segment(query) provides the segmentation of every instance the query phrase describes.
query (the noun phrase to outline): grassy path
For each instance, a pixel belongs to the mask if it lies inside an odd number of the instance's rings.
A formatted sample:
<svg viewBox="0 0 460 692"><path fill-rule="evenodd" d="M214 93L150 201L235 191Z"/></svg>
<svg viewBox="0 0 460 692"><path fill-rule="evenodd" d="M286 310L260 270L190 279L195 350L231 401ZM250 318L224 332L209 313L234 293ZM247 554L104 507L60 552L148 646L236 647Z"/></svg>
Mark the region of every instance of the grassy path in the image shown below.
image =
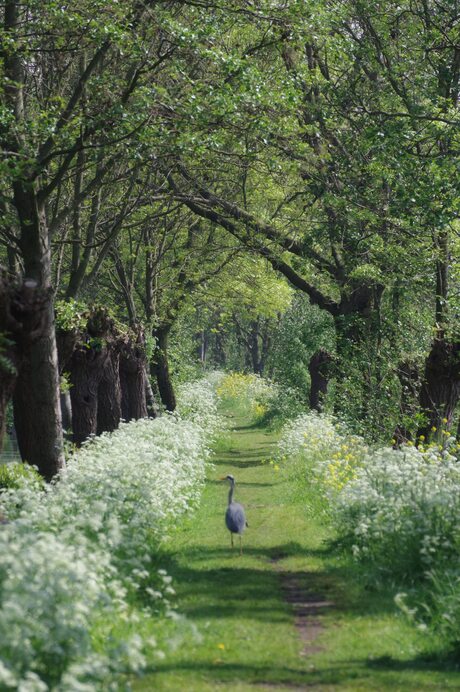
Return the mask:
<svg viewBox="0 0 460 692"><path fill-rule="evenodd" d="M307 516L301 504L293 499L290 487L271 467L262 463L270 454L276 440L273 434L249 425L242 419L232 418L233 427L226 447L216 455L200 509L186 528L171 539L166 557L168 571L173 577L178 599L178 610L187 616L187 624L172 627L169 636L177 637L176 650L152 667L152 671L134 685L135 690L172 690L188 692L309 689L328 690L435 690L460 689L460 675L420 657L421 637L396 614L391 598L362 593L353 581L351 571L327 550L328 532L313 518ZM230 472L237 480L235 499L245 505L250 528L244 534L244 555L240 557L237 550L232 552L224 521L228 486L217 479Z"/></svg>

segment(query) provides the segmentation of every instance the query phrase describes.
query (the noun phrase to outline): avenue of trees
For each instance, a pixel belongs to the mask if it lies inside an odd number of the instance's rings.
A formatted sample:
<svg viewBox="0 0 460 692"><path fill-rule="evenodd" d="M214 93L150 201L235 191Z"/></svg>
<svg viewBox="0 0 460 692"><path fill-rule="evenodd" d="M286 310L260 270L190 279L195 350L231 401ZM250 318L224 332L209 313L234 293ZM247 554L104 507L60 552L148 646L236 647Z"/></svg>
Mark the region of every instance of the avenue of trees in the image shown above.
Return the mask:
<svg viewBox="0 0 460 692"><path fill-rule="evenodd" d="M115 429L120 420L156 415L158 408L175 409L174 381L199 364L251 370L277 379L297 406L331 407L369 436L400 440L428 436L457 426L460 391L460 220L460 25L458 0L368 0L204 1L70 0L6 0L0 7L0 141L0 436L11 406L21 455L50 479L64 463L63 425L77 445L93 434Z"/></svg>

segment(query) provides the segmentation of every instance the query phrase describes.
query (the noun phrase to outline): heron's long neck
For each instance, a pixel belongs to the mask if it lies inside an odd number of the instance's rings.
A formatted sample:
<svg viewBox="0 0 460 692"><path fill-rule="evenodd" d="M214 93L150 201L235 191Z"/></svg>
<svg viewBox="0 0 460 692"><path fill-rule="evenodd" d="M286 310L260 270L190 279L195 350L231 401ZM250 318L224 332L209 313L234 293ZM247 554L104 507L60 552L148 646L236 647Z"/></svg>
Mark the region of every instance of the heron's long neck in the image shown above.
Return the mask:
<svg viewBox="0 0 460 692"><path fill-rule="evenodd" d="M234 492L234 488L235 482L233 481L231 481L231 486L229 491L228 500L228 504L230 505L232 501Z"/></svg>

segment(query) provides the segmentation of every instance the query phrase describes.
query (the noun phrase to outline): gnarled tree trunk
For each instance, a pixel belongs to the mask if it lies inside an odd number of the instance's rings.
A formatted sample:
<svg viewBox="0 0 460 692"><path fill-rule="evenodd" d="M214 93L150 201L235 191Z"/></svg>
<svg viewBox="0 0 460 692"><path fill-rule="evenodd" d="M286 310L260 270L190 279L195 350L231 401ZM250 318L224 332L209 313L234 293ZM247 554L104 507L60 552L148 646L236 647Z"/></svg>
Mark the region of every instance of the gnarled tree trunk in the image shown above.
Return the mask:
<svg viewBox="0 0 460 692"><path fill-rule="evenodd" d="M122 418L127 421L145 418L148 414L147 409L145 383L145 377L146 359L143 335L140 331L135 341L125 341L121 349L119 367L121 390L121 404Z"/></svg>
<svg viewBox="0 0 460 692"><path fill-rule="evenodd" d="M103 307L96 307L88 317L87 332L82 342L75 349L69 361L70 381L71 385L70 390L72 409L73 440L78 446L90 436L97 434L98 402L98 391L109 356L108 340L114 328L113 321Z"/></svg>
<svg viewBox="0 0 460 692"><path fill-rule="evenodd" d="M419 429L418 435L430 436L434 427L439 435L441 428L449 430L452 426L455 409L460 398L460 342L452 343L443 338L437 338L433 343L425 364L425 372L420 394L420 405L422 412L426 415L427 423ZM443 423L444 418L447 422Z"/></svg>
<svg viewBox="0 0 460 692"><path fill-rule="evenodd" d="M108 352L106 361L105 361L98 389L97 424L97 434L104 432L111 432L118 428L122 414L121 407L121 390L119 365L120 359L120 342L116 341L108 344Z"/></svg>
<svg viewBox="0 0 460 692"><path fill-rule="evenodd" d="M311 381L310 398L310 407L320 412L323 410L323 405L327 392L329 380L331 375L329 367L333 359L329 353L323 349L319 349L311 358L309 364L309 369Z"/></svg>
<svg viewBox="0 0 460 692"><path fill-rule="evenodd" d="M73 440L79 446L92 435L97 433L98 390L108 356L106 348L93 347L89 343L80 345L76 348L69 363L71 387L70 392L72 407L72 418Z"/></svg>
<svg viewBox="0 0 460 692"><path fill-rule="evenodd" d="M52 327L51 289L42 289L35 279L26 279L19 285L15 285L14 281L4 273L0 277L0 330L4 335L2 354L4 362L0 364L0 439L2 443L5 430L5 420L6 408L13 394L15 419L19 450L23 459L38 466L40 471L49 480L60 466L57 462L58 450L50 448L50 441L46 437L46 433L58 432L55 426L60 422L59 411L54 411L54 416L43 421L44 410L36 411L34 407L39 404L38 391L30 392L31 383L41 379L42 373L34 372L34 364L48 372L49 362L44 358L44 354L52 355L47 337ZM43 407L50 405L56 393L49 390L56 384L55 378L43 382Z"/></svg>

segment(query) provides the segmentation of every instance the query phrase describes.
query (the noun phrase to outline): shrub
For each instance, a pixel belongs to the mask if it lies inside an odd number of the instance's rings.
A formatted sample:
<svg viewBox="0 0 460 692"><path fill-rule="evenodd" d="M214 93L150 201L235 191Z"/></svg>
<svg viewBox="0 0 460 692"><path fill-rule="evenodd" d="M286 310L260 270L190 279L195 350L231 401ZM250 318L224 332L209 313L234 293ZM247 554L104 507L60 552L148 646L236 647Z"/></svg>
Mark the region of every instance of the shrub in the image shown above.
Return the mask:
<svg viewBox="0 0 460 692"><path fill-rule="evenodd" d="M155 612L170 613L170 597L173 592L168 575L152 566L155 553L164 537L199 500L209 453L209 436L206 426L212 418L216 426L216 397L210 384L190 384L195 394L193 412L187 409L186 401L193 397L185 386L182 392L183 415L166 415L154 420L141 420L123 424L113 434L105 434L88 442L69 460L68 465L54 483L40 491L36 484L29 482L6 488L0 495L0 510L9 520L0 529L0 688L32 690L61 689L94 689L94 683L103 681L105 686L123 670L139 671L145 663L145 651L154 644L136 634L126 637L117 634L120 620L130 624L134 632L140 621ZM136 607L138 594L142 594L142 602ZM204 395L195 397L198 390Z"/></svg>
<svg viewBox="0 0 460 692"><path fill-rule="evenodd" d="M219 371L210 373L204 378L193 381L193 382L180 385L177 390L178 397L177 408L177 412L180 416L197 424L205 431L208 438L214 437L221 429L223 424L223 419L218 413L216 392L225 375Z"/></svg>
<svg viewBox="0 0 460 692"><path fill-rule="evenodd" d="M351 543L355 555L372 562L381 568L401 576L416 578L422 577L425 571L449 558L457 552L459 545L460 491L460 466L455 457L446 450L439 450L436 446L423 451L410 446L405 446L400 450L385 448L368 455L352 480L344 487L337 500L336 517L340 531Z"/></svg>
<svg viewBox="0 0 460 692"><path fill-rule="evenodd" d="M368 449L362 438L347 433L346 429L331 417L312 411L297 417L284 425L278 447L275 463L283 468L288 476L295 477L297 482L311 498L315 497L318 505L325 499L330 500L337 495L347 482L355 476Z"/></svg>
<svg viewBox="0 0 460 692"><path fill-rule="evenodd" d="M223 376L217 387L217 393L222 401L237 404L243 414L249 415L253 416L256 420L262 420L265 416L272 402L278 394L276 386L268 380L254 374L248 374L232 372Z"/></svg>
<svg viewBox="0 0 460 692"><path fill-rule="evenodd" d="M343 543L355 557L394 582L411 584L410 594L400 593L395 599L398 606L420 629L435 633L448 649L460 650L460 641L460 466L459 459L460 445L444 430L441 443L417 448L409 443L399 449L390 448L368 449L362 438L347 434L346 428L330 417L310 412L284 425L276 459L272 462L280 467L302 487L302 499L315 505L315 509L326 501L330 518L336 524Z"/></svg>
<svg viewBox="0 0 460 692"><path fill-rule="evenodd" d="M27 486L38 489L43 487L43 478L34 467L22 462L14 462L7 465L0 465L0 492L5 489L16 489Z"/></svg>

